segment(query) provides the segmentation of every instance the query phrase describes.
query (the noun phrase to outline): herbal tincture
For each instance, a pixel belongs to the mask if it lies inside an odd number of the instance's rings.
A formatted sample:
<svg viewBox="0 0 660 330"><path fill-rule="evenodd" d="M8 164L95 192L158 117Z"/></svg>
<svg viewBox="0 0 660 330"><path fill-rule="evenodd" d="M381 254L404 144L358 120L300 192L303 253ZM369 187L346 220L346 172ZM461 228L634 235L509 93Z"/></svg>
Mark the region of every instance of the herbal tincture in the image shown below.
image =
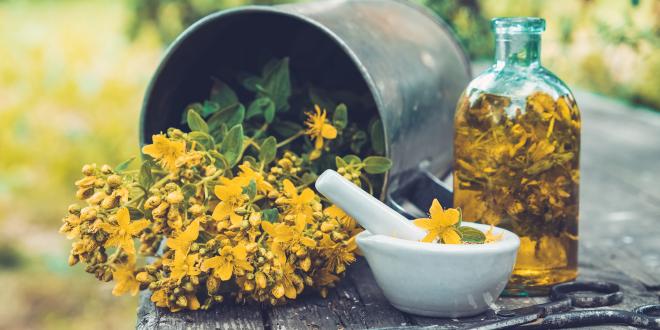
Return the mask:
<svg viewBox="0 0 660 330"><path fill-rule="evenodd" d="M580 117L578 108L568 87L540 64L540 34L545 30L545 20L538 18L498 18L492 23L496 38L496 63L470 83L458 103L455 121L454 205L462 209L464 220L496 225L512 230L522 238L516 264L509 286L509 292L536 293L551 285L575 279L577 272Z"/></svg>

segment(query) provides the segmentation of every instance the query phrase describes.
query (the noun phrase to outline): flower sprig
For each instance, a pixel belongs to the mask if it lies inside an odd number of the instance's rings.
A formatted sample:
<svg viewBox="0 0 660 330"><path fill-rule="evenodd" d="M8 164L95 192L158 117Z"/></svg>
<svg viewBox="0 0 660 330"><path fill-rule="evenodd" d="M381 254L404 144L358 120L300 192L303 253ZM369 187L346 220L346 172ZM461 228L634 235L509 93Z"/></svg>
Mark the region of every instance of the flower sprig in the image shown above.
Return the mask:
<svg viewBox="0 0 660 330"><path fill-rule="evenodd" d="M216 79L208 101L187 107L185 121L192 131L188 132L173 128L152 137L152 143L142 147L144 158L138 170L129 170L130 160L116 167L85 165L82 170L83 178L76 182L76 196L84 205L75 204L69 207L60 231L74 241L69 259L69 265L82 264L101 281L115 281L114 294L135 294L140 290L150 289L154 304L172 311L206 309L227 299L280 304L295 298L308 287L325 296L345 272L347 265L355 260L355 235L361 231L354 220L322 198L310 187L318 172L335 165L371 189L392 164L387 158L369 154L375 149L354 144L365 135L356 123L348 123L347 105L337 104L332 113L312 103L313 112L299 111L297 119L307 127L287 122L293 117L289 102L288 59L269 64L254 90L255 98L246 109L227 85ZM363 150L357 154L341 154L350 150Z"/></svg>
<svg viewBox="0 0 660 330"><path fill-rule="evenodd" d="M434 242L448 244L480 244L496 242L501 239L502 234L497 235L493 234L493 226L485 233L472 227L466 226L462 226L462 214L461 210L452 208L444 209L436 198L434 199L429 210L430 218L420 218L413 221L415 225L427 231L427 235L420 240L423 242Z"/></svg>

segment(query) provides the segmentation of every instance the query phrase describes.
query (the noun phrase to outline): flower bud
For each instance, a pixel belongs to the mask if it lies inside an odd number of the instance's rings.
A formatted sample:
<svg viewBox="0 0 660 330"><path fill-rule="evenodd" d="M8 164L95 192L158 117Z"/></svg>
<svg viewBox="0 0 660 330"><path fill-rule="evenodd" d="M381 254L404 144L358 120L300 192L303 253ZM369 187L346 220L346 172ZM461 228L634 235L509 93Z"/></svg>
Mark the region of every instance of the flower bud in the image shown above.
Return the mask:
<svg viewBox="0 0 660 330"><path fill-rule="evenodd" d="M215 277L211 276L210 275L207 279L206 283L206 287L209 294L214 294L218 287L218 282Z"/></svg>
<svg viewBox="0 0 660 330"><path fill-rule="evenodd" d="M195 204L191 206L190 206L188 210L193 216L198 216L204 213L205 211L205 210L203 206L199 204Z"/></svg>
<svg viewBox="0 0 660 330"><path fill-rule="evenodd" d="M161 199L159 196L152 196L148 198L145 203L144 206L146 210L150 210L154 208L160 204L162 200Z"/></svg>
<svg viewBox="0 0 660 330"><path fill-rule="evenodd" d="M70 204L68 208L68 212L69 214L78 215L80 214L81 208L78 204Z"/></svg>
<svg viewBox="0 0 660 330"><path fill-rule="evenodd" d="M96 179L94 183L94 187L99 189L104 187L105 185L105 181L103 179L99 178L97 179Z"/></svg>
<svg viewBox="0 0 660 330"><path fill-rule="evenodd" d="M96 164L87 164L82 167L82 174L86 176L90 176L94 174L96 168Z"/></svg>
<svg viewBox="0 0 660 330"><path fill-rule="evenodd" d="M88 206L88 207L83 208L81 211L81 220L84 221L90 221L95 219L97 215L97 210L93 207Z"/></svg>
<svg viewBox="0 0 660 330"><path fill-rule="evenodd" d="M250 291L254 290L255 284L254 286L254 281L248 280L244 282L243 287L244 290L249 292Z"/></svg>
<svg viewBox="0 0 660 330"><path fill-rule="evenodd" d="M301 261L299 265L302 270L307 271L310 269L311 265L311 259L308 257L307 257Z"/></svg>
<svg viewBox="0 0 660 330"><path fill-rule="evenodd" d="M205 167L204 168L204 175L208 177L209 176L211 176L216 173L217 169L214 165L209 165Z"/></svg>
<svg viewBox="0 0 660 330"><path fill-rule="evenodd" d="M105 209L111 209L117 206L117 202L118 202L117 198L116 198L109 196L105 198L104 198L102 202L101 203L101 207Z"/></svg>
<svg viewBox="0 0 660 330"><path fill-rule="evenodd" d="M93 205L97 205L107 196L104 192L98 191L86 200L89 204Z"/></svg>
<svg viewBox="0 0 660 330"><path fill-rule="evenodd" d="M76 198L79 200L84 200L90 197L94 193L94 189L88 188L81 188L76 191Z"/></svg>
<svg viewBox="0 0 660 330"><path fill-rule="evenodd" d="M70 256L69 254L68 262L69 266L73 266L79 262L79 257L71 254Z"/></svg>
<svg viewBox="0 0 660 330"><path fill-rule="evenodd" d="M224 299L225 298L221 295L215 295L217 296L213 296L213 300L218 303L222 303Z"/></svg>
<svg viewBox="0 0 660 330"><path fill-rule="evenodd" d="M170 182L166 184L165 187L164 187L167 192L171 192L177 190L178 190L178 185L176 183Z"/></svg>
<svg viewBox="0 0 660 330"><path fill-rule="evenodd" d="M334 223L327 221L322 223L320 228L322 232L323 232L327 233L332 231L336 228L335 227Z"/></svg>
<svg viewBox="0 0 660 330"><path fill-rule="evenodd" d="M122 183L122 177L116 174L111 174L113 175L108 176L107 180L108 186L112 188L116 188L120 186Z"/></svg>
<svg viewBox="0 0 660 330"><path fill-rule="evenodd" d="M260 272L257 272L255 277L255 281L258 287L262 289L264 289L267 285L267 279L264 273Z"/></svg>
<svg viewBox="0 0 660 330"><path fill-rule="evenodd" d="M184 291L188 292L188 293L196 291L194 285L190 282L188 282L183 285Z"/></svg>
<svg viewBox="0 0 660 330"><path fill-rule="evenodd" d="M166 202L161 202L154 210L153 208L152 215L155 217L159 218L163 218L166 214L167 209L169 208L169 204Z"/></svg>
<svg viewBox="0 0 660 330"><path fill-rule="evenodd" d="M339 167L337 170L338 173L343 175L344 174L346 173L346 169L343 167Z"/></svg>
<svg viewBox="0 0 660 330"><path fill-rule="evenodd" d="M319 211L315 211L314 213L313 211L313 218L318 221L323 219L323 213Z"/></svg>
<svg viewBox="0 0 660 330"><path fill-rule="evenodd" d="M171 204L178 204L182 202L184 198L183 194L178 190L176 190L169 193L166 198L166 201Z"/></svg>
<svg viewBox="0 0 660 330"><path fill-rule="evenodd" d="M186 308L188 303L186 297L182 295L177 298L176 299L176 305L182 308Z"/></svg>
<svg viewBox="0 0 660 330"><path fill-rule="evenodd" d="M280 195L278 191L274 190L273 190L269 192L267 196L271 199L275 199L279 197Z"/></svg>
<svg viewBox="0 0 660 330"><path fill-rule="evenodd" d="M103 166L102 164L101 171L102 173L108 175L113 173L113 171L112 167L106 164L104 164Z"/></svg>

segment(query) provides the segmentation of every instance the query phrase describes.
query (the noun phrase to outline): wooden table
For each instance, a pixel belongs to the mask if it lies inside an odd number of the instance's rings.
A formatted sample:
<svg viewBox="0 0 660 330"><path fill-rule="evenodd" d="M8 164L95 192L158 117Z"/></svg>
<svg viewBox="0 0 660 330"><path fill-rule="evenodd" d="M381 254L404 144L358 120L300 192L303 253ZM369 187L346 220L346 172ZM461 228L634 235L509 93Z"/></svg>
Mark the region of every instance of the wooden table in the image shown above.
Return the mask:
<svg viewBox="0 0 660 330"><path fill-rule="evenodd" d="M579 279L613 281L621 285L625 295L624 301L615 308L628 310L640 305L659 302L660 288L660 114L636 108L593 94L577 93L576 98L582 110L583 120L581 170L582 175L580 217ZM273 308L262 308L253 305L239 306L228 304L209 311L172 313L154 307L143 292L137 318L137 329L307 329L424 327L454 329L488 317L487 315L466 320L425 318L402 313L390 306L375 282L367 263L361 260L350 267L347 275L326 300L312 293L284 306ZM512 308L544 302L547 298L499 298L497 308Z"/></svg>

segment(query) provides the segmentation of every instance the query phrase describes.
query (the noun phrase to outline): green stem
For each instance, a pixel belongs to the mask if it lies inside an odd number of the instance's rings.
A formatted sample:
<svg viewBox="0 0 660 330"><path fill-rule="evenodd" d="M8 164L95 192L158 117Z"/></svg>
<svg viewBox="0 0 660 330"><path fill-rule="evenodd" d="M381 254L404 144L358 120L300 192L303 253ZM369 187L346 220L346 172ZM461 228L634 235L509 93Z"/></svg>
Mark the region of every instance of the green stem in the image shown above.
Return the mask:
<svg viewBox="0 0 660 330"><path fill-rule="evenodd" d="M299 137L304 135L306 131L302 130L300 131L288 138L282 141L275 146L278 148L280 148L290 143Z"/></svg>

